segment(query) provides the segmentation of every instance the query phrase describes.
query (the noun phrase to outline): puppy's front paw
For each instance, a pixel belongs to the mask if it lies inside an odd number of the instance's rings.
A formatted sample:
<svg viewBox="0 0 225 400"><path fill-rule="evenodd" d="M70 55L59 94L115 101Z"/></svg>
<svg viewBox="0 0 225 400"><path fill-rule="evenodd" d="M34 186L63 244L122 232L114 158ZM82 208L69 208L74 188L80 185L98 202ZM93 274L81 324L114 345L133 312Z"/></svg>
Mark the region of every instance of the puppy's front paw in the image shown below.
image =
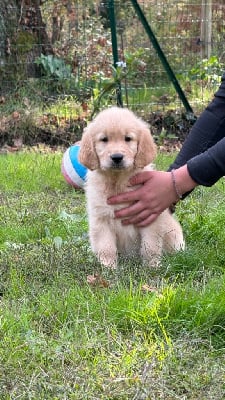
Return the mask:
<svg viewBox="0 0 225 400"><path fill-rule="evenodd" d="M108 268L115 269L116 269L117 265L117 257L115 256L110 255L105 252L103 253L98 253L98 259L100 263L104 266Z"/></svg>
<svg viewBox="0 0 225 400"><path fill-rule="evenodd" d="M161 265L161 257L159 256L152 256L150 259L146 260L148 266L153 269L155 268L159 268Z"/></svg>

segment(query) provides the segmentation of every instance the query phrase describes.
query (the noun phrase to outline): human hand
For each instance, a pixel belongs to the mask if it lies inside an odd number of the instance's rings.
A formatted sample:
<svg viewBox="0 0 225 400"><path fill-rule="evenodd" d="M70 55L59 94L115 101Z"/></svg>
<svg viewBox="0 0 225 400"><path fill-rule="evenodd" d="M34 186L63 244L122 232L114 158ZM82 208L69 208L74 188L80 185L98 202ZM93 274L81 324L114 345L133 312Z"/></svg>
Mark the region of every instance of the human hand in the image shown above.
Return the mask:
<svg viewBox="0 0 225 400"><path fill-rule="evenodd" d="M132 191L119 194L108 199L108 204L119 204L127 202L131 203L131 204L115 212L115 218L121 218L124 225L133 224L140 227L146 226L152 223L158 216L158 215L172 204L178 200L176 190L175 192L174 187L170 172L154 171L145 171L136 175L130 179L131 186L140 185L142 186Z"/></svg>

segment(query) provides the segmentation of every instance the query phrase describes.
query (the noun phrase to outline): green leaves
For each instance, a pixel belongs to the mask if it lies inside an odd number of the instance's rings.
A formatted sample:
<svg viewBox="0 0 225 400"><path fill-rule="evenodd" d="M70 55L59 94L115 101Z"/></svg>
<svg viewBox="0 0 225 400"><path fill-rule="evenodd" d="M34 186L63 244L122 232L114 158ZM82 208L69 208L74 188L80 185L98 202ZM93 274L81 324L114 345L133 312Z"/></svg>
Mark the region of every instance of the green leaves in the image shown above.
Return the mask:
<svg viewBox="0 0 225 400"><path fill-rule="evenodd" d="M70 78L73 76L72 74L70 65L66 64L64 60L55 56L51 55L44 56L46 55L41 54L41 56L35 60L36 64L41 66L44 74L49 77L52 77L59 80Z"/></svg>
<svg viewBox="0 0 225 400"><path fill-rule="evenodd" d="M200 79L207 82L216 83L220 82L221 78L221 71L223 71L224 67L224 65L219 61L218 57L214 56L212 56L208 59L204 59L197 62L195 66L189 70L188 75L191 80L195 80Z"/></svg>

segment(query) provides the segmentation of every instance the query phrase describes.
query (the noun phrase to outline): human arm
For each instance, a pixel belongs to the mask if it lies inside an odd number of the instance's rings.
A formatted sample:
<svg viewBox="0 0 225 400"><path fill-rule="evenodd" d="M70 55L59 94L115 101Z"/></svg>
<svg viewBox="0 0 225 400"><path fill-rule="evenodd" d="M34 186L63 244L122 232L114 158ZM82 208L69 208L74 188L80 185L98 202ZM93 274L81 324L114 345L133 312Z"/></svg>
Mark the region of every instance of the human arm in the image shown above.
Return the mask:
<svg viewBox="0 0 225 400"><path fill-rule="evenodd" d="M146 171L138 174L131 178L130 185L142 185L138 189L112 197L108 200L109 204L119 204L125 202L132 203L127 207L123 208L115 212L115 218L121 218L123 224L134 224L138 226L145 226L152 223L160 213L174 203L178 201L180 196L192 190L198 185L211 186L225 174L225 137L215 145L203 153L191 159L183 166L171 172L153 171Z"/></svg>
<svg viewBox="0 0 225 400"><path fill-rule="evenodd" d="M207 186L211 186L215 184L221 177L225 175L225 137L219 141L213 146L203 153L198 155L199 156L194 157L187 162L187 165L190 176L200 185Z"/></svg>
<svg viewBox="0 0 225 400"><path fill-rule="evenodd" d="M184 142L182 147L180 151L170 167L169 166L169 170L176 169L185 164L191 159L196 156L204 152L213 146L225 137L225 73L223 74L220 86L213 99L201 114L193 126Z"/></svg>

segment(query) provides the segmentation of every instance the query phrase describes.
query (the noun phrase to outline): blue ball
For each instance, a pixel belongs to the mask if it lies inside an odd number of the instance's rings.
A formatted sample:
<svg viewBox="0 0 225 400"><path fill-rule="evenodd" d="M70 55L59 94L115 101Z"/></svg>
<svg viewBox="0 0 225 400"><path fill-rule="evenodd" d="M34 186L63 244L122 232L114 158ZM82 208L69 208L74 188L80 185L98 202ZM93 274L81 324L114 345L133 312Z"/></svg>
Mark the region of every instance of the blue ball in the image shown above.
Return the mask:
<svg viewBox="0 0 225 400"><path fill-rule="evenodd" d="M76 142L75 144L68 148L65 152L63 156L62 162L61 169L62 174L67 183L73 186L74 188L79 189L83 189L84 187L85 182L87 173L87 168L79 162L78 158L80 147L80 142Z"/></svg>

